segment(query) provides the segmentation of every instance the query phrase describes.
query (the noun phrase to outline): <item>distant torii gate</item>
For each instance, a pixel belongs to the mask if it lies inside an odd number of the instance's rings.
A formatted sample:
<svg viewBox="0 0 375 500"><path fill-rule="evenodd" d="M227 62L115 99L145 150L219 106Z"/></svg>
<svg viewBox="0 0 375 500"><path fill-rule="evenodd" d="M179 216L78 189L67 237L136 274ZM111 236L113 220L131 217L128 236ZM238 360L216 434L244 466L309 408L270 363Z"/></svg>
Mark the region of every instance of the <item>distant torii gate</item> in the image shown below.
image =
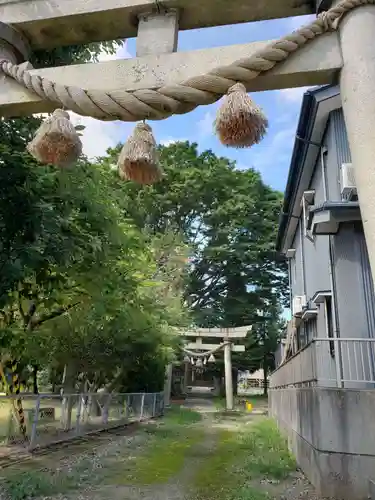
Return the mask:
<svg viewBox="0 0 375 500"><path fill-rule="evenodd" d="M234 407L233 398L233 392L232 369L231 352L245 352L245 345L235 345L232 341L245 338L247 334L251 329L251 325L235 328L206 328L191 330L181 333L182 336L190 339L194 337L195 341L186 343L184 351L189 355L192 355L197 358L203 358L222 350L224 351L225 382L226 400L226 408L232 411ZM166 402L169 403L172 372L169 367L166 385ZM202 339L211 339L220 339L221 343L204 343Z"/></svg>

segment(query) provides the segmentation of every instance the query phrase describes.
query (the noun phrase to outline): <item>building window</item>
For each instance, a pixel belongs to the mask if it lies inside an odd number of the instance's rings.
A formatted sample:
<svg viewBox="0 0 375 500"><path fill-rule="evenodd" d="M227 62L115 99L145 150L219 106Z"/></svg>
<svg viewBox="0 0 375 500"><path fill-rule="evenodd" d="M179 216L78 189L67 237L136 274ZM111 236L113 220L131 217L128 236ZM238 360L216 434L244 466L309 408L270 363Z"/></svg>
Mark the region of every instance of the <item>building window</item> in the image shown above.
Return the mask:
<svg viewBox="0 0 375 500"><path fill-rule="evenodd" d="M315 190L310 190L304 192L302 196L301 203L302 211L303 229L303 233L305 237L311 241L315 241L312 234L311 231L307 229L308 225L310 208L314 205L315 197Z"/></svg>
<svg viewBox="0 0 375 500"><path fill-rule="evenodd" d="M325 308L326 324L327 334L328 338L334 338L333 316L332 311L332 297L330 296L326 296L325 299ZM335 351L334 342L330 340L329 345L330 353L333 358L335 355Z"/></svg>

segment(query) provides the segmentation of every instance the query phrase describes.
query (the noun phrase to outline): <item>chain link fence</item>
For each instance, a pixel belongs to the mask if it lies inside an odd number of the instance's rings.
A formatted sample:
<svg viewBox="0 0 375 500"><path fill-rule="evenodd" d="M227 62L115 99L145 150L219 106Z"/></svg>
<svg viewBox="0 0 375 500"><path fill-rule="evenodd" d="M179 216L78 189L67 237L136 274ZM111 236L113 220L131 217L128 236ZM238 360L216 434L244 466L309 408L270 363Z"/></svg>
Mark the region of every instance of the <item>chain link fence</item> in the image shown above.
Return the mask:
<svg viewBox="0 0 375 500"><path fill-rule="evenodd" d="M164 410L164 397L162 393L138 393L116 394L98 393L57 395L53 394L28 395L23 394L18 397L0 396L0 458L8 455L21 447L30 451L92 433L161 416Z"/></svg>

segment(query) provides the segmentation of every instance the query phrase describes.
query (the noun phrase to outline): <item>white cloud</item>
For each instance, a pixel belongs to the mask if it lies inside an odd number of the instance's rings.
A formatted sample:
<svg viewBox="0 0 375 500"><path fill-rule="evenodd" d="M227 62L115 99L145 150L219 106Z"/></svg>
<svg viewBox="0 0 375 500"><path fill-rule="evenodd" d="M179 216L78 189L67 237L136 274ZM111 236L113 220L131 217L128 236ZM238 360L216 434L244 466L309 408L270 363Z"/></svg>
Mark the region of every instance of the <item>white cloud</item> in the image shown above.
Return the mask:
<svg viewBox="0 0 375 500"><path fill-rule="evenodd" d="M280 98L290 103L293 103L300 104L302 100L303 94L307 91L308 87L296 87L298 88L294 88L284 89L280 90L279 93Z"/></svg>
<svg viewBox="0 0 375 500"><path fill-rule="evenodd" d="M276 151L280 149L280 147L284 147L286 144L290 144L292 143L295 136L296 130L293 126L293 128L289 128L283 129L278 131L274 136L269 147L272 151Z"/></svg>
<svg viewBox="0 0 375 500"><path fill-rule="evenodd" d="M124 142L131 131L134 125L128 122L126 127L122 126L122 122L117 121L111 122L102 122L102 121L87 117L82 117L74 113L70 113L72 123L75 125L84 125L85 129L83 130L81 139L83 146L83 152L89 159L93 159L98 156L103 156L108 148L117 145L118 142Z"/></svg>
<svg viewBox="0 0 375 500"><path fill-rule="evenodd" d="M291 30L292 31L299 29L299 28L308 24L312 22L317 17L314 15L305 15L303 16L298 16L292 17L288 19L288 23Z"/></svg>
<svg viewBox="0 0 375 500"><path fill-rule="evenodd" d="M252 162L257 170L261 171L264 174L274 172L276 167L277 169L280 164L284 163L288 164L290 160L292 148L293 147L296 131L295 127L290 125L283 129L279 129L273 136L268 145L263 149L252 156Z"/></svg>
<svg viewBox="0 0 375 500"><path fill-rule="evenodd" d="M214 112L212 111L207 111L204 115L202 119L197 123L198 133L198 134L200 138L209 136L210 135L214 135L214 129L213 125L215 118Z"/></svg>
<svg viewBox="0 0 375 500"><path fill-rule="evenodd" d="M180 142L184 142L188 140L185 138L174 138L170 137L168 138L162 139L160 142L160 144L167 147L171 145Z"/></svg>
<svg viewBox="0 0 375 500"><path fill-rule="evenodd" d="M84 125L85 129L83 130L81 139L83 144L83 153L90 159L104 155L107 149L114 146L119 142L125 141L128 134L133 129L133 124L129 123L124 127L122 122L116 121L110 122L106 122L87 117L83 117L70 111L71 121L76 125ZM127 48L127 40L117 50L115 54L109 55L103 52L98 59L102 62L112 60L130 58L131 56ZM123 136L125 131L125 136Z"/></svg>

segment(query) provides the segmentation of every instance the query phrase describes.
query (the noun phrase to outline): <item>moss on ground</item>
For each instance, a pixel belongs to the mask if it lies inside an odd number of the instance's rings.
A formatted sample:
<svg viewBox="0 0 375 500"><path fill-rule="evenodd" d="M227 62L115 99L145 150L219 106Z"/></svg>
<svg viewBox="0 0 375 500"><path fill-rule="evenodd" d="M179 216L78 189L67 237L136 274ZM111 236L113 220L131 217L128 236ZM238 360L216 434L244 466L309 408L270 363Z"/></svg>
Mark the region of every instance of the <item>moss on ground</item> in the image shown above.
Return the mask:
<svg viewBox="0 0 375 500"><path fill-rule="evenodd" d="M192 486L195 500L263 500L268 498L267 494L253 487L254 480L265 477L271 479L282 479L287 477L291 471L295 470L296 465L294 459L290 456L285 441L278 432L275 425L269 419L264 419L252 425L244 432L235 432L223 430L219 430L217 447L214 454L203 465L195 475Z"/></svg>
<svg viewBox="0 0 375 500"><path fill-rule="evenodd" d="M146 486L166 483L180 473L184 466L186 458L195 445L203 438L203 432L195 429L181 431L160 429L151 435L144 451L132 460L121 463L113 464L105 480L105 484Z"/></svg>

